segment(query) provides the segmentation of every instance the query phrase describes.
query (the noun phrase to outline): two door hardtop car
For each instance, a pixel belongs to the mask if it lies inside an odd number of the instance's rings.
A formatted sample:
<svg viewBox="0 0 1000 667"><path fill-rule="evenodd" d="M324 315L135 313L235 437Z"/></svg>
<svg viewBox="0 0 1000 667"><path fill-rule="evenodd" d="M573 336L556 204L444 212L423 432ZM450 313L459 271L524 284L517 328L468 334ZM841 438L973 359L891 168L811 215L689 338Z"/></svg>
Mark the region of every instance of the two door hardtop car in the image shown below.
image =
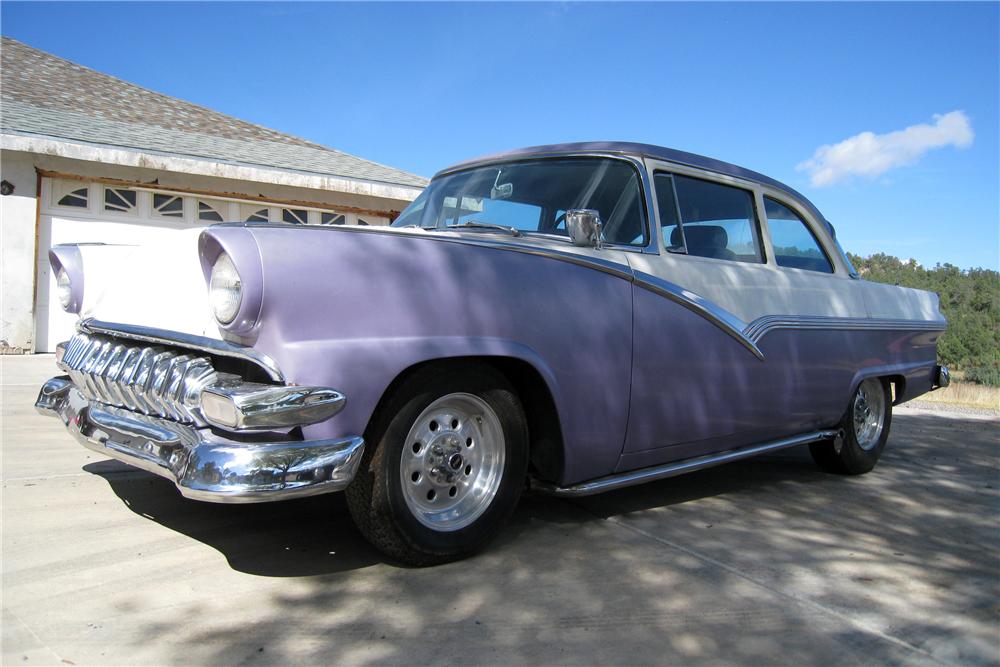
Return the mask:
<svg viewBox="0 0 1000 667"><path fill-rule="evenodd" d="M180 233L172 245L128 250L82 245L56 247L49 253L65 309L80 315L75 336L58 348L56 363L66 374L43 385L36 407L58 417L87 448L172 479L185 497L214 502L271 501L346 489L349 510L361 532L388 556L424 565L466 556L483 547L509 516L527 485L560 496L588 495L805 443L823 470L854 475L872 470L888 439L892 406L948 383L948 371L936 363L936 342L946 327L935 294L861 280L836 240L833 228L805 197L769 178L727 163L650 145L590 143L531 148L479 159L443 170L389 228L227 224Z"/></svg>

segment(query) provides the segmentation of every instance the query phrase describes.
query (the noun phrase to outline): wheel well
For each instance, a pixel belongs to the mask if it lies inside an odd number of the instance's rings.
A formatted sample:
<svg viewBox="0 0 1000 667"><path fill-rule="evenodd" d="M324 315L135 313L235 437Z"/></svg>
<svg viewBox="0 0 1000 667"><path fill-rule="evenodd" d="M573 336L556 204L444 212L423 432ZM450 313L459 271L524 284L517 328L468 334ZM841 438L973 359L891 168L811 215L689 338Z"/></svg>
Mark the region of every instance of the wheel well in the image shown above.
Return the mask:
<svg viewBox="0 0 1000 667"><path fill-rule="evenodd" d="M891 375L881 375L873 374L873 375L862 377L855 386L853 391L856 391L861 382L870 379L878 379L888 383L890 387L890 396L892 405L897 405L906 400L906 380L905 376L897 374Z"/></svg>
<svg viewBox="0 0 1000 667"><path fill-rule="evenodd" d="M529 363L513 357L485 356L464 356L424 361L410 366L397 375L383 393L368 423L365 436L366 440L370 438L373 427L392 417L383 413L399 386L415 373L431 366L443 368L478 363L486 364L501 373L513 387L521 401L528 422L531 471L543 480L560 481L564 465L563 446L561 426L551 393L541 374Z"/></svg>
<svg viewBox="0 0 1000 667"><path fill-rule="evenodd" d="M906 392L906 381L905 376L901 375L889 375L882 378L891 384L891 396L893 405L897 405L905 400Z"/></svg>

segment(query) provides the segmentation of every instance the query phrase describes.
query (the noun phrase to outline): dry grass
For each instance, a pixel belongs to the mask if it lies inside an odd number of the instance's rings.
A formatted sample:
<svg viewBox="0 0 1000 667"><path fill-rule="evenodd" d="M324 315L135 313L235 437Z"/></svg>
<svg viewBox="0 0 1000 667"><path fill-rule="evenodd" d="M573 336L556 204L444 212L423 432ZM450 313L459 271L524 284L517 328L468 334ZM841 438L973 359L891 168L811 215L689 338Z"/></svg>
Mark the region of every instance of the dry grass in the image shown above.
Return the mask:
<svg viewBox="0 0 1000 667"><path fill-rule="evenodd" d="M1000 410L1000 387L992 387L971 383L960 382L953 380L949 387L930 392L919 397L919 401L960 405L995 410Z"/></svg>

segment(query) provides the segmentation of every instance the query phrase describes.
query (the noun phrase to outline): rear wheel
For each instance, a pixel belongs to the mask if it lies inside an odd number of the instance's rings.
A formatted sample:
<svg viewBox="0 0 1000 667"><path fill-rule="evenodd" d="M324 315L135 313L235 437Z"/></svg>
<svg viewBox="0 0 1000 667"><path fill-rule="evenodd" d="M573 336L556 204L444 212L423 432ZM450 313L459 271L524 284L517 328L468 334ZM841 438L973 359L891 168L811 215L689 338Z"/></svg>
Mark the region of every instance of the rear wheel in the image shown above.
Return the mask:
<svg viewBox="0 0 1000 667"><path fill-rule="evenodd" d="M847 411L841 423L841 434L835 440L810 444L810 451L815 462L825 471L840 474L855 475L867 473L874 468L887 442L891 423L891 394L888 382L879 378L870 378L860 383L853 396Z"/></svg>
<svg viewBox="0 0 1000 667"><path fill-rule="evenodd" d="M466 364L442 371L431 366L418 372L405 381L388 401L381 424L374 424L368 435L369 447L356 479L347 490L348 505L356 524L367 539L390 557L413 565L429 565L465 557L484 547L513 512L522 490L527 468L528 433L523 410L515 392L503 376L487 365Z"/></svg>

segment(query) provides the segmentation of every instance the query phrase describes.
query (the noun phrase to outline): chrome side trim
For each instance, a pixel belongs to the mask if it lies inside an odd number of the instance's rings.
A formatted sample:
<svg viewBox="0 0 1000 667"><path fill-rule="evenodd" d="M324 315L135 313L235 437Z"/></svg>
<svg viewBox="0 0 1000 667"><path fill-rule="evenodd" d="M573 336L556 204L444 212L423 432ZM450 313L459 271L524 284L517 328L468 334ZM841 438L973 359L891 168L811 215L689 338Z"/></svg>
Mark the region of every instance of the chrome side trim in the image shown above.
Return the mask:
<svg viewBox="0 0 1000 667"><path fill-rule="evenodd" d="M249 503L281 500L338 491L347 487L359 468L364 449L363 438L355 436L326 440L293 440L272 432L270 440L258 435L252 442L222 438L211 431L151 417L89 401L66 377L57 377L45 382L34 406L42 414L59 418L74 437L88 449L171 480L185 497L217 503Z"/></svg>
<svg viewBox="0 0 1000 667"><path fill-rule="evenodd" d="M296 386L280 386L240 382L218 382L202 390L200 400L202 414L208 422L221 428L234 431L278 429L320 422L335 416L344 406L347 398L338 391L324 387Z"/></svg>
<svg viewBox="0 0 1000 667"><path fill-rule="evenodd" d="M533 483L532 487L552 495L560 497L581 497L680 475L786 448L834 438L837 434L837 430L822 430L738 449L730 450L638 470L615 474L567 487L561 487L546 483Z"/></svg>
<svg viewBox="0 0 1000 667"><path fill-rule="evenodd" d="M742 345L759 359L763 360L764 356L754 341L745 334L746 323L736 316L701 296L678 285L644 272L635 272L634 283L640 287L675 302L712 323Z"/></svg>
<svg viewBox="0 0 1000 667"><path fill-rule="evenodd" d="M285 381L283 376L275 361L265 354L251 348L237 345L223 341L179 332L135 325L105 322L90 317L77 323L77 329L82 332L108 335L112 337L185 348L208 353L247 361L261 368L273 381L281 383Z"/></svg>
<svg viewBox="0 0 1000 667"><path fill-rule="evenodd" d="M773 315L758 318L749 324L743 332L746 337L755 343L759 342L767 333L778 329L795 330L821 329L826 330L888 330L911 331L945 331L947 327L946 321L901 320L812 316Z"/></svg>

